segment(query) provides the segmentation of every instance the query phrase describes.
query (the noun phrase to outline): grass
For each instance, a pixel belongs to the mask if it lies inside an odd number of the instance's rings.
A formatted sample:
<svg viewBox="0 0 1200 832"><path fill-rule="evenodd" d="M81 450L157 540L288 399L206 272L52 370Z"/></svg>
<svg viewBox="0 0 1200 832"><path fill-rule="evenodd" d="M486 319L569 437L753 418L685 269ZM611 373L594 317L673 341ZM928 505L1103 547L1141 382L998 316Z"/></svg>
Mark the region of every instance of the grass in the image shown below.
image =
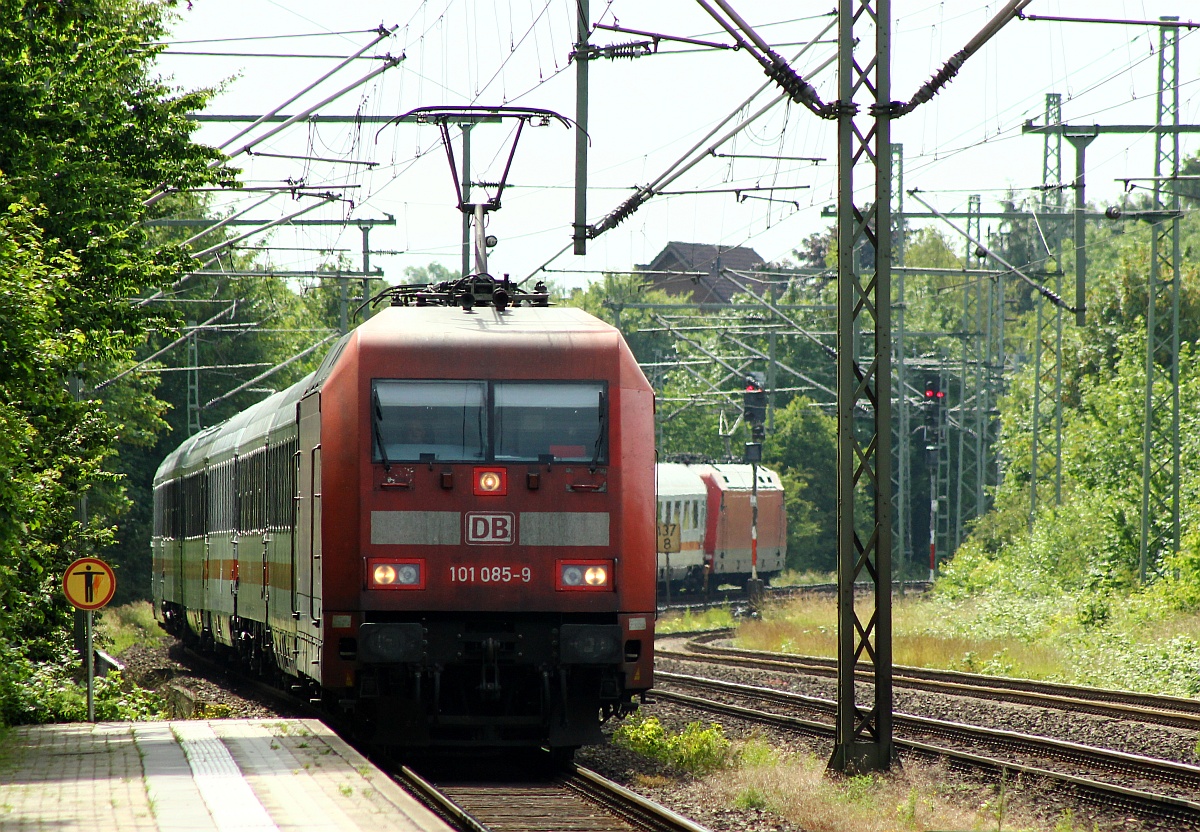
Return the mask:
<svg viewBox="0 0 1200 832"><path fill-rule="evenodd" d="M1065 658L1060 651L1047 644L1021 642L1007 637L988 637L952 634L929 630L929 620L938 610L919 598L895 599L893 606L893 660L896 664L1035 678L1053 678L1062 672ZM836 599L820 596L790 600L765 612L761 619L744 621L738 631L738 645L747 648L835 658L837 650ZM869 616L869 609L859 614Z"/></svg>
<svg viewBox="0 0 1200 832"><path fill-rule="evenodd" d="M613 741L665 762L697 779L681 780L660 774L639 776L635 785L642 790L676 791L687 787L714 796L719 803L743 810L753 810L775 815L812 832L923 832L927 830L967 830L1002 829L1011 832L1085 832L1070 816L1059 817L1051 827L1035 819L1036 794L1026 800L1020 789L1006 783L995 788L961 784L940 766L911 761L890 773L847 777L827 773L825 760L810 751L792 752L773 747L767 738L757 736L730 744L720 755L720 764L696 768L679 765L666 748L684 746L711 747L713 738L725 736L719 723L704 727L694 723L676 730L662 726L654 717L634 718L633 735L641 740L630 745L616 735Z"/></svg>
<svg viewBox="0 0 1200 832"><path fill-rule="evenodd" d="M97 626L100 644L115 656L119 656L126 650L135 645L159 646L167 637L154 618L151 604L147 601L137 601L125 605L105 609L99 619Z"/></svg>
<svg viewBox="0 0 1200 832"><path fill-rule="evenodd" d="M655 633L660 634L726 629L734 627L737 622L727 606L694 612L686 609L683 613L670 613L657 620L655 627Z"/></svg>
<svg viewBox="0 0 1200 832"><path fill-rule="evenodd" d="M914 595L893 598L893 659L896 664L973 672L1185 696L1200 696L1200 615L1172 612L1139 597L1103 600L1104 616L1094 618L1097 599L1092 595L1041 597L1018 597L998 594L960 600ZM760 619L739 620L736 641L739 647L826 657L836 656L836 599L809 595L766 607ZM864 620L870 615L870 598L860 598L859 616Z"/></svg>
<svg viewBox="0 0 1200 832"><path fill-rule="evenodd" d="M789 569L783 571L771 581L771 585L775 587L808 586L806 585L837 583L837 572L821 572L809 570L803 571Z"/></svg>

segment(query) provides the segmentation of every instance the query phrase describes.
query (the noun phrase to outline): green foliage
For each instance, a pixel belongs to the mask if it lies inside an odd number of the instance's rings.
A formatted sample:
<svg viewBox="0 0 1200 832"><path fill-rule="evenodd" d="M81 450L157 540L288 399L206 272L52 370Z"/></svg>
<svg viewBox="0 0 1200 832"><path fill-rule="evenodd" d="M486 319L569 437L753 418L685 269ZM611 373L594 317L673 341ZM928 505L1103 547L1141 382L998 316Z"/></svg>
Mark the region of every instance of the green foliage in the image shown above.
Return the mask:
<svg viewBox="0 0 1200 832"><path fill-rule="evenodd" d="M731 745L719 724L713 723L706 727L698 722L689 723L681 733L669 734L656 717L647 717L637 714L618 727L613 736L613 741L620 746L661 761L678 769L697 775L709 773L723 767L728 763Z"/></svg>
<svg viewBox="0 0 1200 832"><path fill-rule="evenodd" d="M788 528L787 566L792 569L827 571L836 569L836 427L833 419L806 397L797 396L775 414L775 427L764 443L764 463L780 472L784 488Z"/></svg>
<svg viewBox="0 0 1200 832"><path fill-rule="evenodd" d="M739 765L743 767L762 768L778 766L783 761L783 755L762 738L752 737L743 743L738 750L737 759Z"/></svg>
<svg viewBox="0 0 1200 832"><path fill-rule="evenodd" d="M767 809L769 805L769 801L765 793L761 790L755 787L748 787L742 791L735 797L734 804L735 808L743 810L760 810Z"/></svg>
<svg viewBox="0 0 1200 832"><path fill-rule="evenodd" d="M0 432L0 643L8 653L0 666L0 719L29 721L67 714L71 693L62 669L71 614L57 585L62 570L74 556L101 552L114 541L114 517L129 505L119 486L119 467L111 459L118 438L144 443L162 422L149 385L137 381L95 396L94 386L126 364L156 317L128 301L151 287L172 283L191 262L179 247L148 248L143 199L161 185L189 187L229 178L229 171L209 165L219 154L191 142L189 114L202 108L208 93L182 93L162 85L153 66L169 6L137 0L87 0L59 3L19 1L5 3L5 25L0 28L0 104L6 117L0 135ZM79 515L80 497L89 499L86 522Z"/></svg>
<svg viewBox="0 0 1200 832"><path fill-rule="evenodd" d="M567 305L578 307L620 329L635 357L641 362L653 362L674 354L675 350L672 337L664 332L649 333L643 330L662 328L653 316L660 310L629 308L629 304L679 304L679 300L662 291L649 288L650 284L644 278L634 274L606 274L602 280L593 283L583 289L577 289L564 301Z"/></svg>
<svg viewBox="0 0 1200 832"><path fill-rule="evenodd" d="M4 648L0 655L5 660L0 675L0 724L12 725L70 721L81 722L87 718L85 685L77 679L80 664L74 652L64 651L48 661L33 662L13 648ZM165 713L165 703L158 695L123 679L119 672L110 672L107 676L95 678L94 705L97 721L127 721L162 719Z"/></svg>
<svg viewBox="0 0 1200 832"><path fill-rule="evenodd" d="M854 806L871 807L875 801L875 796L878 791L877 782L873 775L851 775L842 782L841 799L846 803Z"/></svg>
<svg viewBox="0 0 1200 832"><path fill-rule="evenodd" d="M458 279L461 275L458 270L452 270L435 261L430 263L426 266L409 266L404 269L405 282L412 284L429 284Z"/></svg>
<svg viewBox="0 0 1200 832"><path fill-rule="evenodd" d="M900 822L907 828L918 828L918 811L920 803L920 796L917 787L912 787L908 793L904 802L897 807L897 816Z"/></svg>
<svg viewBox="0 0 1200 832"><path fill-rule="evenodd" d="M135 645L155 646L161 644L166 635L154 619L152 605L146 600L119 606L108 606L100 613L96 628L96 632L100 645L107 651L118 657L126 650Z"/></svg>
<svg viewBox="0 0 1200 832"><path fill-rule="evenodd" d="M202 702L197 704L194 712L192 716L193 719L223 719L231 717L233 712L230 705L222 703L206 703Z"/></svg>

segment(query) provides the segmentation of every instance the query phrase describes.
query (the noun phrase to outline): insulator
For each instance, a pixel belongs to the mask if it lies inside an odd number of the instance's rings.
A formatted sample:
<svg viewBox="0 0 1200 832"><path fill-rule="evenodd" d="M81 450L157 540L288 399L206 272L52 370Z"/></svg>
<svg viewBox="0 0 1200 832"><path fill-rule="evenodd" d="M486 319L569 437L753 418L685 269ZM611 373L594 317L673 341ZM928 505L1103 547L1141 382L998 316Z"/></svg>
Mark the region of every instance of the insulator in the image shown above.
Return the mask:
<svg viewBox="0 0 1200 832"><path fill-rule="evenodd" d="M633 42L621 44L615 44L603 47L599 51L602 56L610 59L627 58L631 59L647 55L651 52L649 44L644 42Z"/></svg>

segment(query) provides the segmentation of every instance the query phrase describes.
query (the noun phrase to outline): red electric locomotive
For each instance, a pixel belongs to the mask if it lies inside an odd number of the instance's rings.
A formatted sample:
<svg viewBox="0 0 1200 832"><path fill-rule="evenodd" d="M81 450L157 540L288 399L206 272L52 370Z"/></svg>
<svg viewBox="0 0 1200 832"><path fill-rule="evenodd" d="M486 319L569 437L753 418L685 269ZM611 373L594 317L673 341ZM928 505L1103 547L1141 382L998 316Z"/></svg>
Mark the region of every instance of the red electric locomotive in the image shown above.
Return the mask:
<svg viewBox="0 0 1200 832"><path fill-rule="evenodd" d="M347 712L379 744L406 747L548 746L565 750L598 740L601 720L630 710L652 682L655 597L654 393L617 330L577 309L546 307L544 293L524 295L510 284L481 275L434 287L394 290L393 305L339 340L316 373L231 419L188 440L162 464L155 479L154 598L156 612L171 633L222 647Z"/></svg>

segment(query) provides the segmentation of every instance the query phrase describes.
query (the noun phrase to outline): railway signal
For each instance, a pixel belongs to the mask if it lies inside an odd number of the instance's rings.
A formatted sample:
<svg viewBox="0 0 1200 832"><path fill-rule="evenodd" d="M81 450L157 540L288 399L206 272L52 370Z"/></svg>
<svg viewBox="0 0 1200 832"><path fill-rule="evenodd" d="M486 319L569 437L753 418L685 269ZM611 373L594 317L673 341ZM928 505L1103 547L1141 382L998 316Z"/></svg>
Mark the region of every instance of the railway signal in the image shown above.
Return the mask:
<svg viewBox="0 0 1200 832"><path fill-rule="evenodd" d="M743 399L743 417L751 429L751 434L755 441L760 441L764 437L767 407L767 399L762 380L753 376L748 376L746 380L746 387Z"/></svg>

